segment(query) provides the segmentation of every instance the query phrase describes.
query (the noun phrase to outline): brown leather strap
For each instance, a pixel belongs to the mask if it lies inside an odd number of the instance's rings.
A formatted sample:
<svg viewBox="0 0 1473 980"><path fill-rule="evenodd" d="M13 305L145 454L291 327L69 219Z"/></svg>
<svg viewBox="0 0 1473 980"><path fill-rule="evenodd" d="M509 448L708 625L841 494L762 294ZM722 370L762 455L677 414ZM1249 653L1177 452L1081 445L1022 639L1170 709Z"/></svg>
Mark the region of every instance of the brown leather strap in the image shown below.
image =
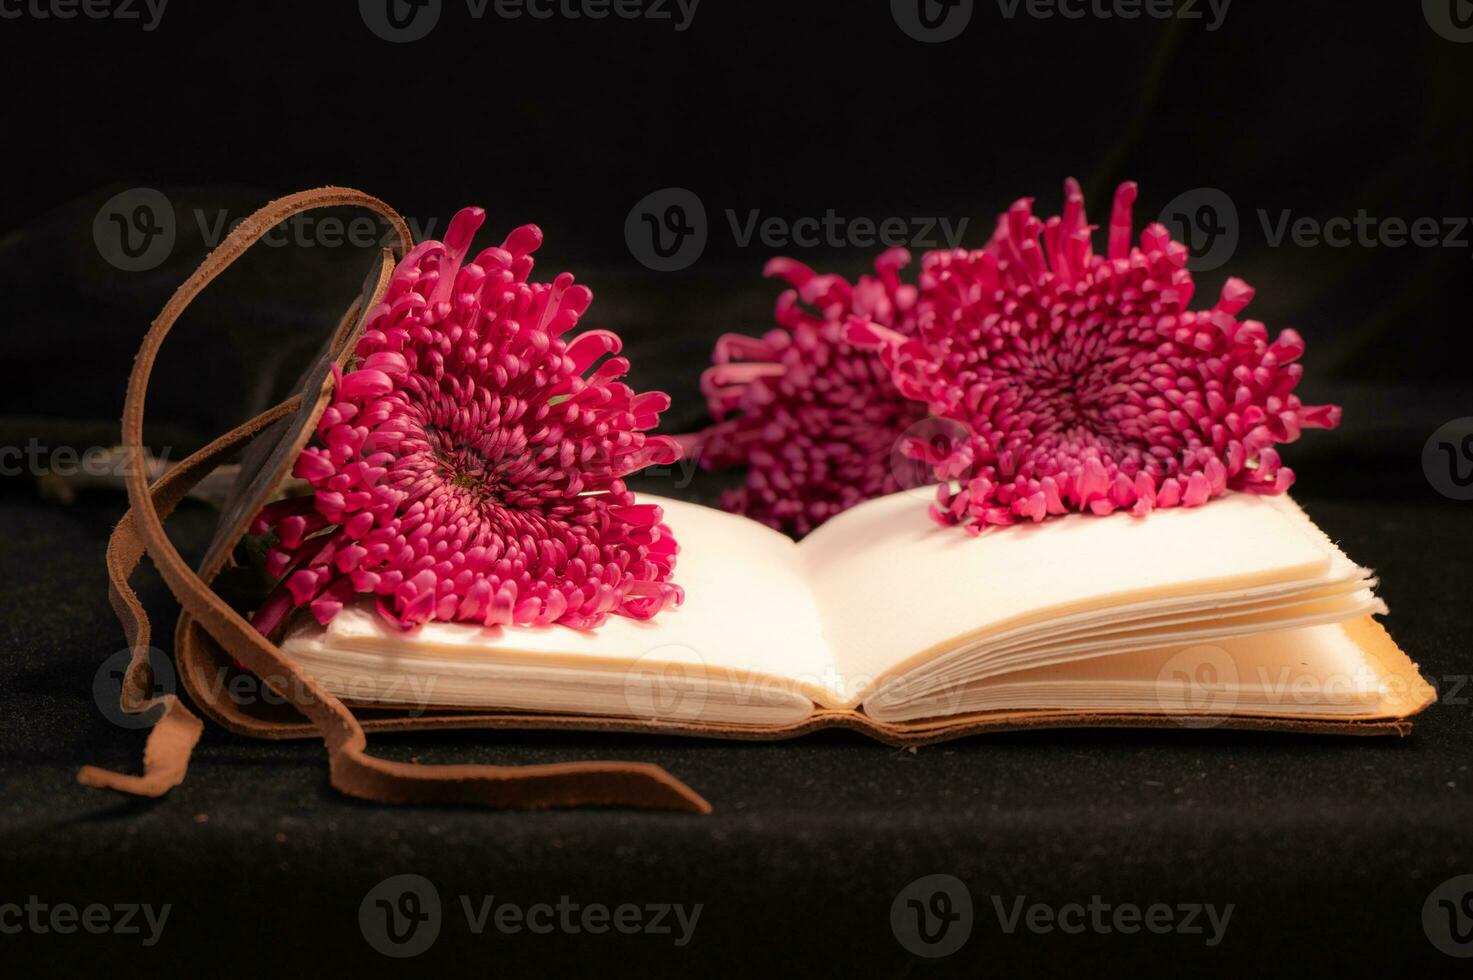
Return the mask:
<svg viewBox="0 0 1473 980"><path fill-rule="evenodd" d="M150 698L154 681L149 655L152 632L147 613L128 581L146 552L132 509L125 514L110 537L106 553L110 600L127 638L132 655L124 675L119 700L121 711L136 716L161 708L163 712L150 731L144 754L144 775L136 776L85 766L77 775L82 783L149 797L159 797L184 780L190 755L204 728L201 722L172 692ZM163 521L198 482L249 439L279 419L296 412L302 399L297 395L245 423L170 468L152 487L152 505Z"/></svg>
<svg viewBox="0 0 1473 980"><path fill-rule="evenodd" d="M152 680L147 660L149 629L146 613L126 582L145 550L182 606L239 663L259 676L286 676L293 682L285 686L292 703L320 731L329 752L332 785L351 795L384 802L469 802L509 808L606 804L710 812L709 803L657 765L620 762L573 763L517 767L403 764L368 756L364 731L347 706L323 689L209 588L175 549L163 527L163 519L193 485L238 446L298 407L298 400L287 401L220 438L172 469L150 490L144 477L142 431L147 384L162 342L182 312L200 291L271 227L294 214L317 207L363 206L388 220L399 236L401 256L411 245L404 221L381 200L344 188L322 188L285 197L262 208L237 227L173 295L145 337L131 373L122 422L130 510L113 534L107 555L113 600L134 652L119 701L123 710L134 714L163 705L164 712L147 742L143 777L129 776L87 767L78 774L82 782L145 795L160 795L181 781L202 725L173 695L147 699Z"/></svg>

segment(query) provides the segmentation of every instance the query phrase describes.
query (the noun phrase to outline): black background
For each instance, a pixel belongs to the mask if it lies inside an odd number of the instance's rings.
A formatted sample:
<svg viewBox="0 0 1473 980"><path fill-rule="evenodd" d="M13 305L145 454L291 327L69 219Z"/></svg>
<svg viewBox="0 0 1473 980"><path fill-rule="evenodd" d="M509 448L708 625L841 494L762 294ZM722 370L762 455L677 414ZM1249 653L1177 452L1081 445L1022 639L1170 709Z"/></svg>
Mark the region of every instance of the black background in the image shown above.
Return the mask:
<svg viewBox="0 0 1473 980"><path fill-rule="evenodd" d="M99 718L88 693L93 667L122 644L107 611L100 550L122 501L100 491L66 508L39 500L31 479L7 480L3 495L5 644L1 900L36 892L55 901L173 901L179 905L163 944L126 962L179 968L215 956L225 970L371 956L355 929L357 900L387 873L419 871L451 894L707 903L696 942L670 959L658 943L446 935L416 966L504 971L576 957L584 970L811 965L821 973L987 971L1088 959L1097 967L1239 966L1259 958L1370 970L1410 961L1448 969L1421 932L1421 902L1439 881L1473 871L1467 705L1456 692L1468 672L1469 511L1429 488L1418 455L1435 427L1472 412L1473 229L1446 247L1272 244L1264 219L1432 218L1453 232L1473 210L1473 47L1440 37L1417 4L1232 2L1217 31L1204 19L1008 18L981 0L960 38L928 45L904 34L885 3L701 1L686 31L665 20L474 19L454 0L425 40L393 45L372 34L353 2L223 4L172 0L155 30L117 19L0 18L6 192L0 200L0 295L5 296L0 443L111 445L132 353L152 316L208 249L199 222L242 218L271 197L324 183L360 187L438 230L461 205L486 207L485 241L527 221L542 225L541 272L572 271L596 292L586 323L623 334L638 387L670 390L669 432L702 424L696 378L720 332L765 330L777 288L759 277L773 251L856 276L878 249L740 246L726 215L969 219L964 245L981 246L996 212L1023 195L1056 212L1064 176L1080 177L1098 223L1119 180L1140 181L1137 227L1186 190L1217 187L1236 205L1240 242L1230 262L1197 278L1204 303L1231 273L1259 288L1249 314L1307 338L1305 400L1342 402L1346 423L1287 450L1302 501L1351 554L1382 572L1392 629L1444 695L1408 741L1366 743L1194 733L1009 735L908 755L839 735L775 747L531 735L398 739L383 750L435 760L536 761L618 754L659 761L710 796L718 812L705 820L615 812L535 815L358 806L329 790L315 745L264 746L211 731L185 786L158 804L123 803L71 783L80 762L127 766L142 741ZM172 336L149 397L151 440L177 457L272 400L356 291L371 250L315 243L257 250L211 289ZM1169 938L981 936L940 964L908 957L889 934L888 903L902 884L933 871L963 877L980 906L991 893L1069 900L1238 902L1239 910L1222 948ZM693 190L708 212L708 246L688 269L657 273L630 254L624 219L639 199L666 186ZM93 221L112 196L145 186L165 193L177 216L178 242L157 268L127 273L106 262ZM55 962L131 954L126 939L27 935L0 941ZM180 543L198 549L209 533L203 507L180 514ZM719 476L656 490L710 500ZM168 597L156 586L149 602L167 618Z"/></svg>

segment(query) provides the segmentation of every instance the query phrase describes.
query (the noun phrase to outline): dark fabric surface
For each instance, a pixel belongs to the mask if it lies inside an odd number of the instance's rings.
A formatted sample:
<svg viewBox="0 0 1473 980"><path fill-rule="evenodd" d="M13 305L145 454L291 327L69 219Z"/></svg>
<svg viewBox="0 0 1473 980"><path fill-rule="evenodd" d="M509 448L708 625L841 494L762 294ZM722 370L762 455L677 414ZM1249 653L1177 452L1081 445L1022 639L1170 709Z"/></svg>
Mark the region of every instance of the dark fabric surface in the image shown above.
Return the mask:
<svg viewBox="0 0 1473 980"><path fill-rule="evenodd" d="M1431 500L1368 503L1304 497L1313 515L1350 553L1382 573L1392 629L1444 699L1421 716L1412 738L1346 739L1190 731L1029 733L992 736L906 753L840 733L769 745L538 733L465 733L376 739L378 751L398 759L524 763L617 756L660 763L707 795L716 809L709 818L617 811L498 813L459 808L371 806L341 797L329 787L320 745L256 742L208 730L184 785L161 801L131 801L75 784L81 762L135 767L143 735L114 728L89 696L97 665L122 644L106 602L100 552L121 501L94 494L65 509L10 494L0 511L3 564L3 803L0 814L5 898L35 894L54 903L170 902L174 908L156 947L123 937L24 933L0 941L24 962L77 966L115 957L181 974L214 957L209 973L252 973L269 968L385 967L360 933L358 907L369 889L391 874L420 873L435 883L445 905L445 927L429 952L399 965L429 974L449 968L572 972L774 969L805 962L823 974L919 975L930 969L982 973L1083 963L1111 974L1177 963L1226 970L1273 955L1303 968L1332 966L1357 971L1451 967L1422 934L1422 904L1436 884L1473 869L1467 629L1473 521ZM490 895L504 902L703 903L691 943L676 948L673 936L472 934L456 897ZM1209 949L1203 936L1005 934L991 905L991 895L1051 902L1234 904L1222 943ZM944 961L917 960L899 946L890 930L890 902L909 881L936 872L966 881L978 910L969 944ZM188 505L171 526L181 543L202 548L213 513ZM174 611L159 585L145 591L161 622Z"/></svg>

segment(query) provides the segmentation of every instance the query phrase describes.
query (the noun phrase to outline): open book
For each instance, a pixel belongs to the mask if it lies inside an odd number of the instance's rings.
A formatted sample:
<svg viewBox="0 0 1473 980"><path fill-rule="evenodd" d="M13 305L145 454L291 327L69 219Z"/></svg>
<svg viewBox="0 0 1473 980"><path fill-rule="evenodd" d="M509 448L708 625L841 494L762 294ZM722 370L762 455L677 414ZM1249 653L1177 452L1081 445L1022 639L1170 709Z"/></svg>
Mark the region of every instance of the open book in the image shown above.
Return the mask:
<svg viewBox="0 0 1473 980"><path fill-rule="evenodd" d="M1287 496L1228 495L1201 507L1160 510L1144 519L1074 515L972 535L931 523L921 490L872 500L841 514L799 543L755 522L706 507L654 497L681 546L675 578L686 590L685 604L646 623L612 616L596 631L432 623L406 634L384 623L368 606L349 606L324 629L306 616L290 629L282 650L333 693L354 703L428 709L486 709L742 729L782 728L838 713L891 731L961 719L1038 718L1056 724L1251 719L1353 731L1355 722L1402 721L1433 701L1433 691L1371 616L1385 611L1371 573L1346 557Z"/></svg>

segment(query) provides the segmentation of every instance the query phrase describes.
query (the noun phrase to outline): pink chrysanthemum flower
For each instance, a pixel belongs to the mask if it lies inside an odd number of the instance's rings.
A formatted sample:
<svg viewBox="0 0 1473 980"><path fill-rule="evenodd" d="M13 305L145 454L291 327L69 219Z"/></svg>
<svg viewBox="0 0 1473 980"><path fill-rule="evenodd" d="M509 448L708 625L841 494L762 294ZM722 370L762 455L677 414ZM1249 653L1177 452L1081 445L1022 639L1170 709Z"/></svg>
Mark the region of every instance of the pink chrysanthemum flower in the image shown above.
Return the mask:
<svg viewBox="0 0 1473 980"><path fill-rule="evenodd" d="M283 581L255 616L257 628L270 633L290 610L305 605L324 624L356 595L375 595L382 615L405 628L430 620L526 625L596 626L611 613L647 619L682 598L670 577L677 547L656 505L636 504L621 477L650 464L674 462L680 450L672 438L646 435L670 401L662 392L638 394L616 381L630 366L618 353L619 337L600 329L564 341L593 297L566 272L550 284L527 281L542 232L531 224L513 231L502 244L464 261L484 211L471 207L454 216L444 242L423 241L400 262L382 301L370 314L349 371L339 376L334 397L293 470L314 492L268 505L254 520L251 533L275 532L266 570Z"/></svg>
<svg viewBox="0 0 1473 980"><path fill-rule="evenodd" d="M1138 248L1130 245L1135 183L1124 183L1116 192L1104 257L1093 253L1082 193L1073 179L1066 182L1064 214L1040 221L1025 197L1000 216L996 233L983 251L934 251L923 258L915 337L907 338L878 323L851 323L847 339L879 350L901 391L957 425L962 435L948 444L909 442L905 451L933 465L941 484L931 513L941 523L966 525L970 531L1075 511L1148 513L1153 507L1196 506L1229 490L1281 494L1294 480L1273 446L1296 440L1304 428L1333 428L1341 418L1338 406L1306 406L1292 393L1302 374L1303 341L1292 329L1271 340L1263 323L1236 318L1254 295L1250 286L1233 277L1210 310L1188 310L1193 291L1187 250L1158 223L1145 228Z"/></svg>
<svg viewBox="0 0 1473 980"><path fill-rule="evenodd" d="M899 271L911 260L908 251L895 247L875 260L875 276L863 275L854 285L837 275L821 275L795 259L773 258L763 274L782 277L791 285L776 302L775 319L780 326L759 337L725 334L715 346L714 365L702 375L702 388L716 423L698 437L702 464L710 468L747 465L745 485L722 496L722 506L800 537L849 507L876 496L929 482L925 469L895 452L897 441L908 427L924 417L924 407L902 396L878 358L847 343L843 337L844 322L856 316L881 324L904 336L912 331L916 289L900 280Z"/></svg>

